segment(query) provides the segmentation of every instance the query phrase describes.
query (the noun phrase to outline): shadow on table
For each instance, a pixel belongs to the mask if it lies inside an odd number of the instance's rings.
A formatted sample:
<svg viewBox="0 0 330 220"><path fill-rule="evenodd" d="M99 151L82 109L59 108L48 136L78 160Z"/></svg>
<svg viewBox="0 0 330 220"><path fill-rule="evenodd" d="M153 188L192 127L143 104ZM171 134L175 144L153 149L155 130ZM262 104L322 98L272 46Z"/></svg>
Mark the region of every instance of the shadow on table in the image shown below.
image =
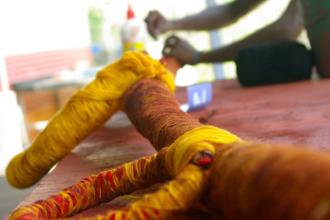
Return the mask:
<svg viewBox="0 0 330 220"><path fill-rule="evenodd" d="M0 219L4 219L22 200L23 202L24 197L28 195L32 190L34 188L31 188L23 190L16 189L12 187L8 184L6 179L4 176L0 176Z"/></svg>

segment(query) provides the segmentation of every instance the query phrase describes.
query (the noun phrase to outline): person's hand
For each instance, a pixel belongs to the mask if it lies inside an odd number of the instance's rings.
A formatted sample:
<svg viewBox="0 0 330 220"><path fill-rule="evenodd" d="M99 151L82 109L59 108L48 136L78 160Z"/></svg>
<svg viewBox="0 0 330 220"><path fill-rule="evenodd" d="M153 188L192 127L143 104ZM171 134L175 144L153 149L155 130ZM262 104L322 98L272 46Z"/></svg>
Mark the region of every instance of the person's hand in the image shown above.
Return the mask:
<svg viewBox="0 0 330 220"><path fill-rule="evenodd" d="M166 32L166 31L170 30L171 22L164 17L159 11L150 11L145 19L149 33L156 39L157 39L158 35L159 35Z"/></svg>
<svg viewBox="0 0 330 220"><path fill-rule="evenodd" d="M173 57L175 57L179 62L182 66L186 64L194 64L198 63L199 59L199 52L192 46L186 41L176 36L171 36L165 40L165 45L162 52L164 56Z"/></svg>

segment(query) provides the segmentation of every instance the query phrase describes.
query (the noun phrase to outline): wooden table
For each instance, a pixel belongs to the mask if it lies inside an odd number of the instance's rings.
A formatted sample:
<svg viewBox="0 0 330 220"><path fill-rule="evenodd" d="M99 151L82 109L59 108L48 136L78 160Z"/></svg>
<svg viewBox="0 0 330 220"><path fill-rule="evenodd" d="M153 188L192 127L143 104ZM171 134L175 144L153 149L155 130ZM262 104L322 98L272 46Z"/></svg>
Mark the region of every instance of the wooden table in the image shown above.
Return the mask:
<svg viewBox="0 0 330 220"><path fill-rule="evenodd" d="M310 145L321 150L330 150L330 79L317 82L307 81L303 82L269 86L249 88L241 88L236 81L218 81L213 84L214 98L212 104L205 109L191 113L195 118L210 117L207 123L227 129L245 139L273 143L288 143L296 145ZM76 182L86 176L97 172L103 169L113 167L142 156L152 154L154 150L148 141L140 136L134 127L114 128L103 127L93 133L70 154L57 164L55 169L42 179L37 185L33 191L20 205L43 199ZM126 197L122 197L104 205L86 211L76 216L86 216L97 213L103 213L112 208L122 207L128 204L130 199ZM185 99L185 89L181 88L177 92L177 97L182 103Z"/></svg>

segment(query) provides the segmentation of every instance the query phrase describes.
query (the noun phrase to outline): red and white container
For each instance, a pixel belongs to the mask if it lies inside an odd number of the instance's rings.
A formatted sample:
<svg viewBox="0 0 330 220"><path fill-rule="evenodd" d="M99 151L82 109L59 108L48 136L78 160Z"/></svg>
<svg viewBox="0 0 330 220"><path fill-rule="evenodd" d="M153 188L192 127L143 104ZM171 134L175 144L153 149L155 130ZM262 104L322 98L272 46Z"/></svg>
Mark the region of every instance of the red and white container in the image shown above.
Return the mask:
<svg viewBox="0 0 330 220"><path fill-rule="evenodd" d="M145 51L146 49L146 40L147 36L146 25L144 21L139 19L135 16L135 14L130 5L128 5L127 16L127 20L123 26L121 32L123 48L123 52L130 51Z"/></svg>

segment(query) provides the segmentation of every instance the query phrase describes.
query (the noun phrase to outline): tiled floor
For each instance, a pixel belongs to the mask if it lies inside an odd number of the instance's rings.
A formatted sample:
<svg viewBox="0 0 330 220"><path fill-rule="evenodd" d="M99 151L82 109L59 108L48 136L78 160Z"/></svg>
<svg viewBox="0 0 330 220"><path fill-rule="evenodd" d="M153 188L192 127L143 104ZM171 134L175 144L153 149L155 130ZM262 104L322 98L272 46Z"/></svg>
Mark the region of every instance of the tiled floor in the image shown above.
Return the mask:
<svg viewBox="0 0 330 220"><path fill-rule="evenodd" d="M9 185L8 184L4 176L0 176L0 219L4 219L24 198L26 195L32 191L32 188L23 190L19 190L14 188Z"/></svg>

